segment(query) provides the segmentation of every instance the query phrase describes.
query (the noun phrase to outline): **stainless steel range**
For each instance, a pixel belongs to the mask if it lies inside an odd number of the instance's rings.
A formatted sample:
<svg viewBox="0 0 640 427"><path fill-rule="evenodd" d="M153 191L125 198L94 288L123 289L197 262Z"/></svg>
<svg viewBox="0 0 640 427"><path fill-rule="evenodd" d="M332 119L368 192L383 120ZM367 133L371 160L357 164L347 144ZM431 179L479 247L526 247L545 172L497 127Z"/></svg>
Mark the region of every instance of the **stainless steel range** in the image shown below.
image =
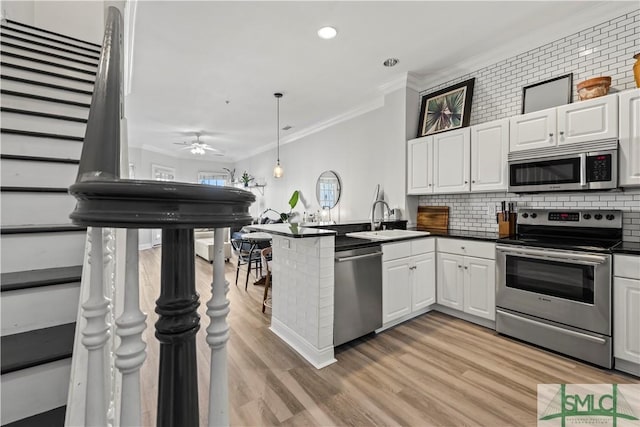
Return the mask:
<svg viewBox="0 0 640 427"><path fill-rule="evenodd" d="M622 241L622 212L611 210L549 210L527 209L518 213L517 237L497 240L497 261L496 328L498 332L608 368L612 368L611 313L612 290L611 285L612 264L611 249Z"/></svg>

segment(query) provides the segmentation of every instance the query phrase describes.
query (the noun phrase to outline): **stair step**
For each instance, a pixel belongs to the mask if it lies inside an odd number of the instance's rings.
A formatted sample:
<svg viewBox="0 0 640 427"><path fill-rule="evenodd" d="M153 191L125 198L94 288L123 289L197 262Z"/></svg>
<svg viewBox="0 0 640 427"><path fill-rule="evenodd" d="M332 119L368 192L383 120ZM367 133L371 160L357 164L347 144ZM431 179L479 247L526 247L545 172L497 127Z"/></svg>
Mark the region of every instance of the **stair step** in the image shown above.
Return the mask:
<svg viewBox="0 0 640 427"><path fill-rule="evenodd" d="M1 373L4 374L55 361L70 357L72 354L75 331L75 322L63 325L41 329L24 333L1 337Z"/></svg>
<svg viewBox="0 0 640 427"><path fill-rule="evenodd" d="M3 426L9 423L24 419L33 415L48 411L66 405L67 401L71 371L71 357L57 361L1 375L2 391L0 395L2 407L0 414L0 422Z"/></svg>
<svg viewBox="0 0 640 427"><path fill-rule="evenodd" d="M81 280L82 270L81 264L76 266L62 267L7 273L0 273L0 292L4 292L59 284L77 282Z"/></svg>
<svg viewBox="0 0 640 427"><path fill-rule="evenodd" d="M29 79L9 74L1 74L0 79L2 79L2 86L3 90L9 90L37 95L38 96L46 96L90 104L93 92L92 87L88 90L85 88L74 87L74 84L63 85L44 82L37 80Z"/></svg>
<svg viewBox="0 0 640 427"><path fill-rule="evenodd" d="M96 73L96 66L81 66L75 64L71 65L59 60L55 61L49 59L45 59L34 54L26 55L21 52L15 52L5 48L0 51L0 55L4 58L3 60L28 66L33 66L38 63L38 67L43 65L46 67L39 67L46 70L60 72L60 69L74 72L68 75L76 75L80 77L84 75L93 76L95 77Z"/></svg>
<svg viewBox="0 0 640 427"><path fill-rule="evenodd" d="M4 186L0 186L0 192L20 192L43 193L68 193L68 188L64 187L57 188L51 187L24 187Z"/></svg>
<svg viewBox="0 0 640 427"><path fill-rule="evenodd" d="M63 159L52 161L48 161L33 159L29 156L14 156L10 154L9 158L0 158L0 176L3 186L46 187L55 187L57 188L68 187L74 183L77 177L78 169L77 163L64 162ZM28 160L22 159L23 157L27 157Z"/></svg>
<svg viewBox="0 0 640 427"><path fill-rule="evenodd" d="M72 55L75 57L82 57L94 60L99 60L99 54L91 53L84 51L77 50L42 42L15 34L8 34L3 32L1 35L3 41L10 40L14 43L30 47L37 46L42 49L49 51L63 52L67 54Z"/></svg>
<svg viewBox="0 0 640 427"><path fill-rule="evenodd" d="M81 123L47 117L34 117L31 115L26 115L21 113L17 113L0 111L0 120L3 126L13 129L35 132L41 132L51 134L60 134L83 138L86 130L86 123Z"/></svg>
<svg viewBox="0 0 640 427"><path fill-rule="evenodd" d="M10 107L2 106L0 108L0 112L12 113L37 117L42 117L52 119L68 121L87 124L87 119L50 113L20 109Z"/></svg>
<svg viewBox="0 0 640 427"><path fill-rule="evenodd" d="M50 66L42 65L35 66L27 61L12 59L6 61L4 57L0 64L6 74L18 77L33 79L47 83L68 85L72 82L81 85L86 90L92 90L95 79L90 76L71 71Z"/></svg>
<svg viewBox="0 0 640 427"><path fill-rule="evenodd" d="M89 104L85 104L77 102L36 95L8 90L0 89L2 107L48 114L55 114L87 120L89 112Z"/></svg>
<svg viewBox="0 0 640 427"><path fill-rule="evenodd" d="M57 408L16 421L5 425L5 427L64 427L66 414L66 406L62 406Z"/></svg>
<svg viewBox="0 0 640 427"><path fill-rule="evenodd" d="M76 64L86 66L81 68L95 71L98 65L98 61L90 61L88 59L79 59L79 57L70 57L70 56L45 50L6 41L1 44L4 51L15 53L23 54L27 52L35 58L44 59L54 58L67 65Z"/></svg>
<svg viewBox="0 0 640 427"><path fill-rule="evenodd" d="M6 22L8 27L15 26L22 27L30 30L34 33L44 33L48 35L72 41L77 42L81 45L86 45L91 48L101 48L101 45L99 44L80 39L64 34L59 33L49 30L33 26L13 20L7 19Z"/></svg>
<svg viewBox="0 0 640 427"><path fill-rule="evenodd" d="M32 226L8 226L1 229L0 247L2 254L0 261L0 271L5 272L11 272L78 265L82 263L84 258L85 245L87 237L86 229L66 225L52 228L45 225L36 225Z"/></svg>
<svg viewBox="0 0 640 427"><path fill-rule="evenodd" d="M67 232L86 231L87 226L78 226L71 224L47 224L45 225L26 225L8 226L0 228L0 235L28 234L37 233L54 233Z"/></svg>
<svg viewBox="0 0 640 427"><path fill-rule="evenodd" d="M3 291L0 301L1 331L2 336L12 335L74 322L77 318L78 306L80 295L80 278L74 282L57 283L35 287Z"/></svg>
<svg viewBox="0 0 640 427"><path fill-rule="evenodd" d="M17 155L11 154L0 154L0 159L14 160L33 161L50 162L55 163L59 163L79 165L80 161L76 159L60 158L47 157L37 156Z"/></svg>
<svg viewBox="0 0 640 427"><path fill-rule="evenodd" d="M0 218L2 227L9 226L15 226L27 224L32 225L44 225L54 223L69 223L69 216L73 211L77 203L76 199L68 193L66 188L61 188L59 192L50 191L50 188L45 188L38 192L30 191L4 191L4 187L0 187L2 200L0 207Z"/></svg>
<svg viewBox="0 0 640 427"><path fill-rule="evenodd" d="M95 47L81 46L77 44L57 39L43 35L4 25L0 25L3 34L6 35L11 34L18 35L29 40L33 40L49 44L53 46L63 46L70 49L91 54L99 55L101 51L100 48Z"/></svg>

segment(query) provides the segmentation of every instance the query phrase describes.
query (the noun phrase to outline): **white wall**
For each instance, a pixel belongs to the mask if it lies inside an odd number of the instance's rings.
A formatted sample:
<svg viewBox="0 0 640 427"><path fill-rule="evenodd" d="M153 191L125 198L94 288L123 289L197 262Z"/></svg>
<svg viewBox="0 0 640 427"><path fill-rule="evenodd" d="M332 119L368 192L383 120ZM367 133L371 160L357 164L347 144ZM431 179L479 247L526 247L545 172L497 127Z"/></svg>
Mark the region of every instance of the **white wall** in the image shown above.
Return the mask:
<svg viewBox="0 0 640 427"><path fill-rule="evenodd" d="M294 211L313 213L320 208L315 195L316 180L324 170L333 170L341 177L343 191L339 205L333 209L331 215L333 220L365 220L369 218L375 185L380 183L385 195L385 199L392 208L399 208L405 213L405 156L407 133L407 104L408 92L413 93L412 106L417 101L417 92L402 88L384 96L384 106L280 147L280 160L284 170L284 177L276 180L272 175L277 153L273 150L240 161L235 165L238 175L246 170L249 174L266 181L263 196L255 189L257 200L251 208L252 216L257 216L266 208L289 212L288 201L293 190L300 190L302 199ZM414 134L416 129L411 129L409 133Z"/></svg>
<svg viewBox="0 0 640 427"><path fill-rule="evenodd" d="M103 1L28 1L2 1L2 8L3 14L6 18L84 40L101 44L104 31L105 7Z"/></svg>

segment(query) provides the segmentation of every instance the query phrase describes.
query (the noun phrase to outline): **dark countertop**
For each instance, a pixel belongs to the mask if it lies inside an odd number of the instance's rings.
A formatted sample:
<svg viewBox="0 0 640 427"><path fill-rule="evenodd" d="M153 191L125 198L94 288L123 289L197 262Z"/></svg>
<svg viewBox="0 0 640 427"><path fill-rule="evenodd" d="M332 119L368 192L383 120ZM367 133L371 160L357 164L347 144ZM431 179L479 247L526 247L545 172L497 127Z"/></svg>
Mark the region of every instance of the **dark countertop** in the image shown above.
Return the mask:
<svg viewBox="0 0 640 427"><path fill-rule="evenodd" d="M466 230L454 229L450 229L446 232L435 232L431 231L431 236L435 237L456 238L464 239L485 241L496 242L500 238L497 232L487 232ZM410 228L413 230L424 231L417 228Z"/></svg>
<svg viewBox="0 0 640 427"><path fill-rule="evenodd" d="M272 234L295 238L314 237L335 236L336 232L332 230L328 230L317 228L303 227L296 224L280 223L275 224L257 224L246 226L243 228L254 231L260 231Z"/></svg>
<svg viewBox="0 0 640 427"><path fill-rule="evenodd" d="M623 241L612 249L613 254L624 254L640 256L640 242L631 242Z"/></svg>

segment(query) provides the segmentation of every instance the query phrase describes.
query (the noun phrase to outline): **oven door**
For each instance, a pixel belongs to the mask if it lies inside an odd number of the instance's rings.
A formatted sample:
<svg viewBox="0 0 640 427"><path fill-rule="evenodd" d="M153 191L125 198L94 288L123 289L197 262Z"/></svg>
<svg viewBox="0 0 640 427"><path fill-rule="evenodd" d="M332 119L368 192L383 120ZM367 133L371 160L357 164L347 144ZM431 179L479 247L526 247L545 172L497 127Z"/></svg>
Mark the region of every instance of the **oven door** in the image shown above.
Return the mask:
<svg viewBox="0 0 640 427"><path fill-rule="evenodd" d="M611 256L607 254L579 252L509 245L497 245L497 283L496 306L590 331L611 335Z"/></svg>

